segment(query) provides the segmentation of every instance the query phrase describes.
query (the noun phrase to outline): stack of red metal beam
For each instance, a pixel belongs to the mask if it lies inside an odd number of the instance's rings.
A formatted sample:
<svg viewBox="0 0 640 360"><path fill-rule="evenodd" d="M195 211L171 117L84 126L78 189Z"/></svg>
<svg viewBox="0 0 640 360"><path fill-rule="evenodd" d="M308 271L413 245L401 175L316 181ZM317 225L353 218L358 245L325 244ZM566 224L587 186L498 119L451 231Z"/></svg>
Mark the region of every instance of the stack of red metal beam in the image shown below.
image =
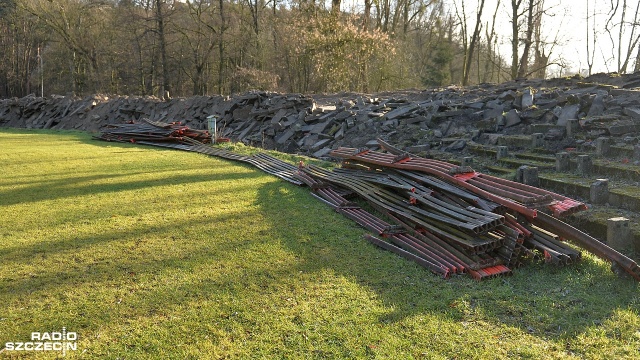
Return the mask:
<svg viewBox="0 0 640 360"><path fill-rule="evenodd" d="M371 242L409 258L445 277L457 272L466 272L478 279L505 274L530 259L538 257L555 264L564 265L581 260L581 251L563 240L571 240L573 244L588 250L600 257L615 263L639 281L640 269L634 261L592 237L561 221L557 217L585 209L585 204L546 190L483 174L442 161L422 158L399 151L380 140L381 146L388 154L367 149L340 148L331 152L332 156L343 160L343 167L360 169L327 171L313 166L301 167L299 178L310 185L316 194L340 212L373 231L381 238L367 237ZM344 199L335 195L344 190L356 194L386 218L401 226L403 232L389 232L384 230L391 226L353 203L343 204Z"/></svg>

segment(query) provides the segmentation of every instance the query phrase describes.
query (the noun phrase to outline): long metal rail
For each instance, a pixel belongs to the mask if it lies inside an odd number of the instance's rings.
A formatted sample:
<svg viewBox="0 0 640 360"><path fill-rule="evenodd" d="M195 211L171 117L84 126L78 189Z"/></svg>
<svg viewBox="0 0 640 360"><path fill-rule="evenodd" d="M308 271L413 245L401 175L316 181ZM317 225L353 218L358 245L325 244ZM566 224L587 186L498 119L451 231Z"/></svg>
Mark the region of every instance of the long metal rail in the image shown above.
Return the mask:
<svg viewBox="0 0 640 360"><path fill-rule="evenodd" d="M504 222L503 216L470 206L463 207L459 204L446 201L446 199L439 198L436 192L437 188L428 188L407 179L391 174L383 172L368 172L346 169L335 169L332 171L336 174L357 178L393 189L401 194L405 194L409 199L409 203L415 206L424 206L434 213L449 217L468 224L465 228L470 229L476 233L484 233Z"/></svg>
<svg viewBox="0 0 640 360"><path fill-rule="evenodd" d="M330 155L337 158L347 159L356 161L405 170L419 171L436 176L451 183L462 187L478 195L489 199L504 206L509 209L530 217L536 217L537 211L514 201L514 200L496 195L494 192L479 188L463 180L465 179L455 177L438 167L433 167L428 163L420 161L416 162L410 162L411 157L397 158L392 155L373 152L370 150L360 150L352 148L340 148L331 152Z"/></svg>
<svg viewBox="0 0 640 360"><path fill-rule="evenodd" d="M378 187L370 183L338 174L313 166L308 166L301 169L308 174L350 189L356 192L373 206L384 212L391 212L399 216L407 218L434 232L447 237L451 240L476 252L484 252L496 246L494 239L471 237L453 227L455 227L479 233L479 230L486 231L483 227L473 223L462 222L457 219L440 215L443 213L437 213L409 205L407 201L391 192Z"/></svg>
<svg viewBox="0 0 640 360"><path fill-rule="evenodd" d="M443 167L449 168L449 172L455 177L470 184L487 191L493 191L495 194L515 200L529 206L539 206L546 205L553 212L554 216L559 217L587 209L586 204L550 191L476 172L469 168L456 167L453 163ZM408 156L402 154L407 154L378 138L377 141L383 149L396 156ZM414 154L409 156L416 158ZM443 162L438 162L442 165Z"/></svg>
<svg viewBox="0 0 640 360"><path fill-rule="evenodd" d="M573 241L581 247L593 253L597 256L608 260L615 263L640 282L640 268L636 262L612 248L601 242L589 235L551 216L541 213L538 217L529 219L532 224L539 227L554 233L562 237Z"/></svg>
<svg viewBox="0 0 640 360"><path fill-rule="evenodd" d="M491 258L482 259L478 257L474 260L467 255L431 234L431 239L419 233L410 234L406 230L390 224L373 215L339 195L339 191L335 187L309 175L308 172L301 172L297 174L299 179L312 188L316 196L340 213L377 234L387 241L371 236L365 237L371 242L378 246L411 260L446 278L455 273L467 273L478 280L511 273L510 269Z"/></svg>

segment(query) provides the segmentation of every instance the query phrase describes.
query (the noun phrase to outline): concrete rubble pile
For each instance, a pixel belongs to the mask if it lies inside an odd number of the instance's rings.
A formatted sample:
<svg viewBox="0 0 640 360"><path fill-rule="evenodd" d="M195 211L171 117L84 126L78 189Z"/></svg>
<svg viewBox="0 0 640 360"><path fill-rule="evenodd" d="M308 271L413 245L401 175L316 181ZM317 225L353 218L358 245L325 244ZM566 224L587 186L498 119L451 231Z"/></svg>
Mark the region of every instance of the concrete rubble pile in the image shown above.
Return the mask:
<svg viewBox="0 0 640 360"><path fill-rule="evenodd" d="M202 96L164 101L154 97L139 97L95 95L84 98L56 96L43 98L34 96L0 100L0 126L25 128L70 129L98 131L102 126L147 118L152 121L180 122L194 129L207 129L207 116L216 115L219 135L259 147L323 157L340 146L377 148L376 138L380 137L409 152L418 153L433 149L455 152L462 150L471 142L496 145L501 135L543 133L546 141L555 143L558 148L569 147L596 146L586 139L609 136L622 143L636 144L640 130L640 75L611 76L600 75L586 79L563 79L514 81L501 84L485 84L464 88L452 86L421 91L407 91L373 95L345 94L308 96L257 91L231 96ZM585 134L580 141L567 134L580 131Z"/></svg>

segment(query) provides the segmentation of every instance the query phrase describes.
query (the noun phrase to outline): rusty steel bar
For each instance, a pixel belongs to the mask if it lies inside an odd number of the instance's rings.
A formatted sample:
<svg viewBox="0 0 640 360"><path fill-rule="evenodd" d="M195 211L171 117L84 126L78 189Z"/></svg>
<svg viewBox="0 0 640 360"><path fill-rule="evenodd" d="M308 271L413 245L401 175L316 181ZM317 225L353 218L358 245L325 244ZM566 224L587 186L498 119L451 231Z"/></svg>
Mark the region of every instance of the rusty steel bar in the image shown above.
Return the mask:
<svg viewBox="0 0 640 360"><path fill-rule="evenodd" d="M512 187L533 193L544 195L549 195L556 202L549 205L548 206L554 213L556 217L568 215L580 211L586 210L587 208L586 204L553 192L528 185L503 179L489 175L483 174L482 177L494 182L497 182L507 184Z"/></svg>
<svg viewBox="0 0 640 360"><path fill-rule="evenodd" d="M392 252L409 260L413 261L437 274L438 274L447 279L450 275L448 269L432 263L420 257L387 242L367 234L363 237L375 245L384 249Z"/></svg>
<svg viewBox="0 0 640 360"><path fill-rule="evenodd" d="M398 233L387 233L392 227L385 222L379 219L358 207L349 207L345 208L334 205L344 203L347 199L342 199L334 193L330 198L332 201L323 200L333 207L339 212L355 221L362 226L371 230L381 235L386 236L392 241L410 253L426 262L420 263L423 265L429 264L428 267L433 271L442 273L442 269L446 269L446 273L462 271L457 268L458 264L446 259L446 255L440 254L422 246L412 240L414 238ZM318 191L330 190L330 188L320 188Z"/></svg>
<svg viewBox="0 0 640 360"><path fill-rule="evenodd" d="M580 260L582 256L581 252L573 248L568 244L560 240L557 235L548 233L547 231L533 227L532 230L534 233L536 238L539 242L548 246L557 251L569 256L573 262Z"/></svg>
<svg viewBox="0 0 640 360"><path fill-rule="evenodd" d="M583 203L566 197L559 194L524 184L518 183L488 175L482 173L482 177L493 182L500 182L514 188L516 188L538 194L547 194L551 196L555 202L548 205L548 208L553 211L555 217L565 216L576 212L586 210L587 206ZM401 150L396 148L379 138L377 140L381 148L395 155L406 154ZM413 157L417 157L414 155L409 153Z"/></svg>
<svg viewBox="0 0 640 360"><path fill-rule="evenodd" d="M591 252L601 258L615 263L640 282L640 269L636 262L589 235L551 216L541 213L538 217L529 219L532 224L548 230L564 238L569 239L575 242L580 246Z"/></svg>
<svg viewBox="0 0 640 360"><path fill-rule="evenodd" d="M392 219L413 233L415 238L426 244L432 248L439 249L442 253L446 253L450 258L463 266L465 270L478 270L483 268L497 265L497 261L493 260L484 260L474 255L469 255L458 249L451 244L432 233L425 231L418 231L407 222L388 214ZM473 260L470 256L474 256Z"/></svg>
<svg viewBox="0 0 640 360"><path fill-rule="evenodd" d="M455 273L457 267L453 265L428 249L413 241L409 238L404 237L400 236L390 236L386 238L391 242L398 246L423 258L433 263L443 267L447 269L451 273Z"/></svg>
<svg viewBox="0 0 640 360"><path fill-rule="evenodd" d="M467 267L460 262L457 257L441 247L433 247L410 235L396 232L389 233L388 230L391 226L360 208L355 207L343 208L334 205L344 202L345 200L336 195L331 197L328 203L334 207L339 212L355 221L362 226L371 230L387 238L401 248L441 268L446 268L449 273L461 273L465 271ZM328 191L332 191L331 187L320 187L315 192ZM315 169L319 172L323 171Z"/></svg>
<svg viewBox="0 0 640 360"><path fill-rule="evenodd" d="M517 203L504 197L497 196L490 192L479 188L468 183L467 182L441 171L435 170L428 167L420 166L414 166L403 164L395 164L386 160L382 161L378 160L371 161L362 156L358 155L353 149L347 148L340 148L331 152L330 155L336 157L362 161L405 170L412 170L424 172L439 177L464 188L478 195L483 196L508 208L529 217L536 217L537 211Z"/></svg>
<svg viewBox="0 0 640 360"><path fill-rule="evenodd" d="M489 243L476 238L472 239L467 238L466 234L456 234L455 230L445 225L446 222L466 229L474 226L450 219L441 216L418 208L406 206L402 199L391 193L381 189L371 184L342 176L311 165L304 168L303 171L307 172L311 175L320 177L327 181L333 182L351 189L357 192L366 200L375 207L383 209L382 211L390 211L403 217L408 217L422 226L461 244L477 251L486 251L484 245ZM431 222L426 222L422 217L425 216L431 219Z"/></svg>
<svg viewBox="0 0 640 360"><path fill-rule="evenodd" d="M452 273L464 273L465 267L453 256L447 252L443 252L436 248L428 246L428 245L420 241L421 240L408 234L397 234L389 238L395 238L400 240L409 242L415 244L416 247L424 249L428 253L429 253L442 264L449 268Z"/></svg>

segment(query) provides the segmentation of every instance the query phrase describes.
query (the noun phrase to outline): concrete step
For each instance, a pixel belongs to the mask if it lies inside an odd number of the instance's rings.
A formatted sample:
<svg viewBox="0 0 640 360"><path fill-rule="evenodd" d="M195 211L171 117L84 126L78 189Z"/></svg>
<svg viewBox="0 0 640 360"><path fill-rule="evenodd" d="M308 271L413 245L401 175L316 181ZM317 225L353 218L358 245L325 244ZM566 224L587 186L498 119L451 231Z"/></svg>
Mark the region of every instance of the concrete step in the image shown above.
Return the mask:
<svg viewBox="0 0 640 360"><path fill-rule="evenodd" d="M590 189L591 185L597 178L585 178L570 174L546 173L539 174L540 187L567 196L578 199L585 202L590 202ZM623 182L609 181L609 197L608 204L618 208L633 211L640 212L640 189L636 186L627 184Z"/></svg>
<svg viewBox="0 0 640 360"><path fill-rule="evenodd" d="M517 168L522 165L535 166L541 169L555 169L555 157L540 155L528 152L522 153L517 153L507 157L496 160L496 150L486 146L476 144L468 148L470 152L478 156L487 158L492 161L500 163L504 167ZM640 165L636 165L626 158L613 160L607 159L601 159L591 154L593 167L592 172L594 177L605 178L612 178L640 182ZM586 153L570 152L570 170L575 171L577 167L576 157Z"/></svg>
<svg viewBox="0 0 640 360"><path fill-rule="evenodd" d="M622 212L618 209L607 206L592 206L589 210L570 215L565 221L607 244L607 220L613 218L620 217L624 217L630 220L631 238L632 245L624 249L617 249L622 253L636 261L640 261L640 213L627 211Z"/></svg>
<svg viewBox="0 0 640 360"><path fill-rule="evenodd" d="M542 154L532 153L518 153L514 155L517 158L529 160L533 160L539 162L545 163L549 163L555 165L556 160L555 156L550 156Z"/></svg>

